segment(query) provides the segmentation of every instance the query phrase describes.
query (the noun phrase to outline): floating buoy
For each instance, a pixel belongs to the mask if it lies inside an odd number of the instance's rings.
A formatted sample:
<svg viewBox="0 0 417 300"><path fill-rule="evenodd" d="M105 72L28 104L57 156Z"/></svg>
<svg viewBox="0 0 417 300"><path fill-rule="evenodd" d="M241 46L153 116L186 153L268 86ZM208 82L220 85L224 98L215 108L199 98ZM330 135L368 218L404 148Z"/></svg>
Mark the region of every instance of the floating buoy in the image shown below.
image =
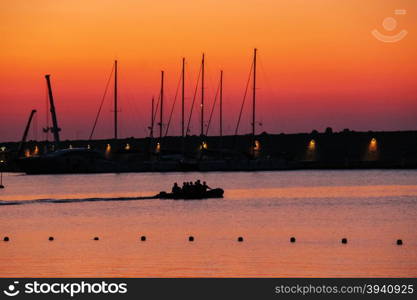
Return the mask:
<svg viewBox="0 0 417 300"><path fill-rule="evenodd" d="M400 239L398 239L396 243L398 244L396 245L403 245L403 241Z"/></svg>
<svg viewBox="0 0 417 300"><path fill-rule="evenodd" d="M194 237L193 236L189 236L188 240L190 241L188 242L193 242L194 241Z"/></svg>
<svg viewBox="0 0 417 300"><path fill-rule="evenodd" d="M8 242L10 240L9 237L8 238L7 236L3 238L4 243L5 242Z"/></svg>
<svg viewBox="0 0 417 300"><path fill-rule="evenodd" d="M140 240L142 241L146 241L146 236L141 236Z"/></svg>
<svg viewBox="0 0 417 300"><path fill-rule="evenodd" d="M52 241L54 240L54 237L50 236L52 237L48 237L50 238L47 240Z"/></svg>
<svg viewBox="0 0 417 300"><path fill-rule="evenodd" d="M243 240L243 237L238 237L237 241L239 242L243 242L244 238Z"/></svg>
<svg viewBox="0 0 417 300"><path fill-rule="evenodd" d="M291 243L295 243L296 242L296 238L295 237L291 237L290 240Z"/></svg>
<svg viewBox="0 0 417 300"><path fill-rule="evenodd" d="M347 244L347 239L346 238L342 238L341 243L343 244Z"/></svg>
<svg viewBox="0 0 417 300"><path fill-rule="evenodd" d="M97 241L99 240L99 237L94 237L94 240Z"/></svg>

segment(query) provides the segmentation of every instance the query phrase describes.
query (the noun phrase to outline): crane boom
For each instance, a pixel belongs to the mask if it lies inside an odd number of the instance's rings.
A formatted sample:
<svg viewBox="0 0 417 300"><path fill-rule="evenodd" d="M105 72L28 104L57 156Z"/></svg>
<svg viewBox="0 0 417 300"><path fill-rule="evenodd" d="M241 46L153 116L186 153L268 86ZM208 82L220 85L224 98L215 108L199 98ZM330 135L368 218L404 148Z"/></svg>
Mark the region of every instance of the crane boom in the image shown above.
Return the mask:
<svg viewBox="0 0 417 300"><path fill-rule="evenodd" d="M53 126L51 130L54 136L54 140L56 149L60 148L59 147L60 140L59 135L59 131L61 130L58 126L54 102L51 85L50 80L50 75L45 75L45 76L47 83L48 91L50 106L50 110L52 118Z"/></svg>
<svg viewBox="0 0 417 300"><path fill-rule="evenodd" d="M30 127L34 114L37 112L35 109L33 109L30 114L29 118L24 131L21 141L18 148L18 154L20 154L22 150L23 146L26 141L27 137Z"/></svg>

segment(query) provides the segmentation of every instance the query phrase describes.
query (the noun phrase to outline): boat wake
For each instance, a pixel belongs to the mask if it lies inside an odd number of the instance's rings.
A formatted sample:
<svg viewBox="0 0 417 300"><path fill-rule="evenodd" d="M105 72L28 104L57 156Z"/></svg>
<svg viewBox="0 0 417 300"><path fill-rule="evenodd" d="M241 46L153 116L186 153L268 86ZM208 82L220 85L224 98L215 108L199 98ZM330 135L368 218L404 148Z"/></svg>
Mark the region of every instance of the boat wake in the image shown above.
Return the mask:
<svg viewBox="0 0 417 300"><path fill-rule="evenodd" d="M92 198L84 198L62 199L52 199L48 198L42 199L24 200L18 201L6 201L0 200L0 206L11 205L39 204L44 203L65 203L88 202L94 202L117 201L126 201L145 200L156 199L156 196L140 197L118 197L100 198L96 197Z"/></svg>

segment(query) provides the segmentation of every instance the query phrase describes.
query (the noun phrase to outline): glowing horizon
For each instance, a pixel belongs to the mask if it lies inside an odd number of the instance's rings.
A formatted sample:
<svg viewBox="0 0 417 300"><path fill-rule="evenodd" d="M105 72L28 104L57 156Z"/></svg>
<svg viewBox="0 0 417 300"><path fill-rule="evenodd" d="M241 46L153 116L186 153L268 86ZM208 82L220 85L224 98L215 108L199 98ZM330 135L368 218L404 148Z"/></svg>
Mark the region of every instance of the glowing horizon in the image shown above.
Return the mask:
<svg viewBox="0 0 417 300"><path fill-rule="evenodd" d="M196 1L110 1L90 0L58 1L47 0L32 2L18 0L4 5L0 12L2 39L0 82L0 97L2 106L0 116L0 141L16 141L20 139L31 109L39 110L29 138L45 139L41 129L45 126L46 110L45 75L50 73L62 139L88 139L114 59L119 61L120 137L142 137L148 135L152 97L158 98L160 70L165 70L165 121L168 118L181 71L181 58L186 57L186 120L188 116L203 51L206 56L206 119L208 119L217 85L220 70L224 70L224 134L233 134L252 60L252 48L258 48L257 120L263 124L257 126L257 132L280 133L323 131L328 125L337 131L346 128L354 130L417 130L417 19L413 17L417 11L417 2L410 0L382 0L338 2L326 0L307 1L303 0L221 1L200 0ZM94 138L113 138L112 88L111 83ZM409 33L397 43L383 43L370 34L375 28L386 35L392 35L405 28ZM170 135L180 135L180 97L178 97L170 130ZM250 95L248 95L239 133L250 132ZM191 135L199 133L199 105L194 107ZM383 27L382 22L388 17L395 17L398 27L391 32ZM216 108L209 135L218 135L218 108ZM406 9L407 15L394 15L395 9Z"/></svg>

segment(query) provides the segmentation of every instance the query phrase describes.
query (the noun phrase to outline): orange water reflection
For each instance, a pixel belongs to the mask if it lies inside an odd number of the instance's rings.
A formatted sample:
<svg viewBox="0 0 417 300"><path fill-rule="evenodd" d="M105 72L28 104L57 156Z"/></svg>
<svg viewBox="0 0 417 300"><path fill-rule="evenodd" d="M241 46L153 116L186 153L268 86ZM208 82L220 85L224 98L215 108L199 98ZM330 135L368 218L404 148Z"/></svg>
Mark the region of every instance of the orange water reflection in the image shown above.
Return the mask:
<svg viewBox="0 0 417 300"><path fill-rule="evenodd" d="M252 189L244 186L226 189L225 198L200 201L147 200L119 202L94 202L59 204L41 204L1 207L0 237L9 236L10 242L0 242L0 276L80 277L115 276L148 277L270 277L274 276L309 277L417 277L417 235L415 230L417 223L417 185L402 185L392 177L385 180L394 184L378 184L386 176L398 176L396 173L379 174L381 180L372 184L352 184L345 186L339 184L355 177L359 173L321 173L323 182L315 182L315 173L225 174L219 179L231 184L238 175L241 182L252 182ZM75 191L71 193L53 192L54 184L47 186L51 193L40 192L34 196L47 195L61 198L120 195L118 191L97 193L93 188L96 177L92 176L88 182L90 192L81 189L78 194L73 186L76 177L64 177L59 179L62 185L60 191ZM148 178L151 183L140 192L153 194L160 189L159 181L170 182L179 175L127 175L120 178L126 195L134 194L134 187ZM290 176L294 180L306 175L304 185L292 186L280 183ZM101 176L100 181L118 188L116 176ZM10 190L8 196L4 193L0 198L21 199L24 193ZM217 185L216 174L200 176ZM14 180L24 181L27 177L7 179L13 189ZM253 180L267 175L273 179L258 181ZM404 241L404 246L397 246L395 242L400 238ZM345 246L339 241L346 236L348 242ZM188 242L188 235L196 237L193 243ZM296 243L288 242L291 236L297 237ZM146 243L139 240L142 234L147 237ZM237 236L244 236L244 242L237 242ZM342 176L341 182L335 182L333 178ZM47 241L49 236L55 236L54 242ZM33 184L44 179L37 177ZM57 179L46 178L55 184ZM100 237L99 242L92 239L96 236ZM416 176L412 173L405 176Z"/></svg>

